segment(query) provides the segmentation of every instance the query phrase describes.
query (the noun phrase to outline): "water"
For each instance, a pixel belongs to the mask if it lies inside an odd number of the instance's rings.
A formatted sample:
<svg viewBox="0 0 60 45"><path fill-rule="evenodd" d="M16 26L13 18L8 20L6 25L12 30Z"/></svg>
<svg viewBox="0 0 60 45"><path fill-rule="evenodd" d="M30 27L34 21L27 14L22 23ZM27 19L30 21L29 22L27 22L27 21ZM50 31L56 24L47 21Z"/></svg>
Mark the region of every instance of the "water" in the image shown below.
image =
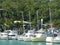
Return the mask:
<svg viewBox="0 0 60 45"><path fill-rule="evenodd" d="M60 45L60 43L54 43L56 44L51 43L41 42L27 42L15 40L0 40L0 45Z"/></svg>

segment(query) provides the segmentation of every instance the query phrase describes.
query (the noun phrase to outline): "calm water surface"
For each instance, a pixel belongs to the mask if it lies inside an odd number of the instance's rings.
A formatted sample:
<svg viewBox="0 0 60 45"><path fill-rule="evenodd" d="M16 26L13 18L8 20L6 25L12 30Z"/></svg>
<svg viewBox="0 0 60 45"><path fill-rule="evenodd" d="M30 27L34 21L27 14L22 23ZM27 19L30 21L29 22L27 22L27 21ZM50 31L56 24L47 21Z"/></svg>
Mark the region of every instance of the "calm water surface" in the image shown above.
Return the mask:
<svg viewBox="0 0 60 45"><path fill-rule="evenodd" d="M27 42L15 40L0 40L0 45L60 45L60 43L54 43L56 44L51 43L41 42Z"/></svg>

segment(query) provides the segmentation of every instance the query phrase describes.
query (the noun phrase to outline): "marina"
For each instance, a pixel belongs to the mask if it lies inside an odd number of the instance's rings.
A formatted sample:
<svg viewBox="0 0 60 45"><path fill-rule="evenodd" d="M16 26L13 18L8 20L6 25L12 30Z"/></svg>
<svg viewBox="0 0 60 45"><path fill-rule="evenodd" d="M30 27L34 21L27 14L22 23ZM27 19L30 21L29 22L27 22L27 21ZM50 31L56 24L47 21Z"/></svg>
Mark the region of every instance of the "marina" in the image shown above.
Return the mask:
<svg viewBox="0 0 60 45"><path fill-rule="evenodd" d="M0 3L0 45L60 45L60 6L59 3L60 5L60 0L59 1L55 0L1 0Z"/></svg>

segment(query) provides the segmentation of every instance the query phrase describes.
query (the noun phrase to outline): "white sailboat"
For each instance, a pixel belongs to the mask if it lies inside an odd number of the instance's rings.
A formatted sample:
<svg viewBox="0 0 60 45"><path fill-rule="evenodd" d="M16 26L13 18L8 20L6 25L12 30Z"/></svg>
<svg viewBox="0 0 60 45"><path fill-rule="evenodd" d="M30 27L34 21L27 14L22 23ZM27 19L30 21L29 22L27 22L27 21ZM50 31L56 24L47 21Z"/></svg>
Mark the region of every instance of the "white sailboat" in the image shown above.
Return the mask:
<svg viewBox="0 0 60 45"><path fill-rule="evenodd" d="M32 37L32 41L46 41L46 36L47 36L44 31L43 28L40 29L39 31L39 28L37 32L36 30L35 37ZM43 21L43 19L41 19L41 27L42 27ZM37 21L38 19L38 10L37 12Z"/></svg>
<svg viewBox="0 0 60 45"><path fill-rule="evenodd" d="M19 35L18 38L18 40L23 41L23 39L24 35Z"/></svg>
<svg viewBox="0 0 60 45"><path fill-rule="evenodd" d="M22 41L31 41L31 38L33 34L32 34L34 30L31 30L31 17L30 17L30 11L29 11L29 25L30 25L30 30L27 33L25 33L25 30L23 34L18 37L18 40L22 40ZM23 12L22 12L22 18L24 22L24 16L23 16ZM24 29L24 26L23 26L23 29ZM23 24L23 25L25 25Z"/></svg>
<svg viewBox="0 0 60 45"><path fill-rule="evenodd" d="M56 34L58 35L56 37L52 36L48 36L46 39L46 42L50 42L51 44L51 42L56 43L60 43L60 35Z"/></svg>
<svg viewBox="0 0 60 45"><path fill-rule="evenodd" d="M46 38L46 42L60 43L60 33L56 31L56 32L53 32L53 34L51 34L49 36L47 36L47 38ZM53 30L54 31L54 30Z"/></svg>
<svg viewBox="0 0 60 45"><path fill-rule="evenodd" d="M24 34L18 36L18 40L23 41ZM23 10L22 12L22 18L23 30L24 32L24 21Z"/></svg>
<svg viewBox="0 0 60 45"><path fill-rule="evenodd" d="M32 37L32 41L42 41L40 42L46 41L46 36L47 36L43 30L44 29L41 29L35 32L35 35L36 36Z"/></svg>
<svg viewBox="0 0 60 45"><path fill-rule="evenodd" d="M29 13L29 20L30 24L29 22L30 28L30 29L25 35L23 38L24 41L32 41L31 38L32 38L34 34L34 30L31 30L31 21L30 10ZM29 33L29 31L30 31L30 32Z"/></svg>
<svg viewBox="0 0 60 45"><path fill-rule="evenodd" d="M51 33L48 37L47 35L46 42L49 42L60 43L60 33L56 32L55 34L54 31L52 28L52 24L51 21L52 23L51 13L51 9L49 7L49 11L50 19L51 31L53 34L51 36Z"/></svg>
<svg viewBox="0 0 60 45"><path fill-rule="evenodd" d="M34 30L30 30L25 34L24 38L23 36L24 41L33 41L31 39L34 35Z"/></svg>

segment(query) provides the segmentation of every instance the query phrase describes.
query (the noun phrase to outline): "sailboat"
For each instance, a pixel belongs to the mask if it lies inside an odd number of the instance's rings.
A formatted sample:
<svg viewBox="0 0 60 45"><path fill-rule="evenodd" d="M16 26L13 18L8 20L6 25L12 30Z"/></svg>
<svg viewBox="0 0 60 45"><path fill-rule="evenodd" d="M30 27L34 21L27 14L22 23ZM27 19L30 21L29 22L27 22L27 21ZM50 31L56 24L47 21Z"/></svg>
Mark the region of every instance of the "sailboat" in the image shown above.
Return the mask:
<svg viewBox="0 0 60 45"><path fill-rule="evenodd" d="M39 29L35 32L35 36L33 38L32 36L32 41L46 41L46 36L48 35L46 35L44 30L43 29L42 27L41 29ZM41 27L43 23L43 19L41 19L41 24L42 22ZM37 21L38 19L38 10L37 12Z"/></svg>
<svg viewBox="0 0 60 45"><path fill-rule="evenodd" d="M18 36L18 40L23 41L23 38L25 34L25 31L23 34ZM23 10L22 12L22 17L23 29L24 31L24 21Z"/></svg>
<svg viewBox="0 0 60 45"><path fill-rule="evenodd" d="M32 38L34 34L34 30L31 30L31 21L30 10L29 13L29 20L30 24L29 22L30 27L30 31L29 29L28 31L25 35L23 39L25 41L32 41L31 38Z"/></svg>
<svg viewBox="0 0 60 45"><path fill-rule="evenodd" d="M52 43L50 42L56 43L60 43L60 32L54 29L53 28L53 33L48 35L46 38L46 42Z"/></svg>
<svg viewBox="0 0 60 45"><path fill-rule="evenodd" d="M51 42L56 43L60 43L60 32L58 31L56 30L58 29L52 29L52 23L51 25L52 20L51 15L51 9L49 7L49 12L50 18L51 30L52 34L48 35L46 39L46 42Z"/></svg>

